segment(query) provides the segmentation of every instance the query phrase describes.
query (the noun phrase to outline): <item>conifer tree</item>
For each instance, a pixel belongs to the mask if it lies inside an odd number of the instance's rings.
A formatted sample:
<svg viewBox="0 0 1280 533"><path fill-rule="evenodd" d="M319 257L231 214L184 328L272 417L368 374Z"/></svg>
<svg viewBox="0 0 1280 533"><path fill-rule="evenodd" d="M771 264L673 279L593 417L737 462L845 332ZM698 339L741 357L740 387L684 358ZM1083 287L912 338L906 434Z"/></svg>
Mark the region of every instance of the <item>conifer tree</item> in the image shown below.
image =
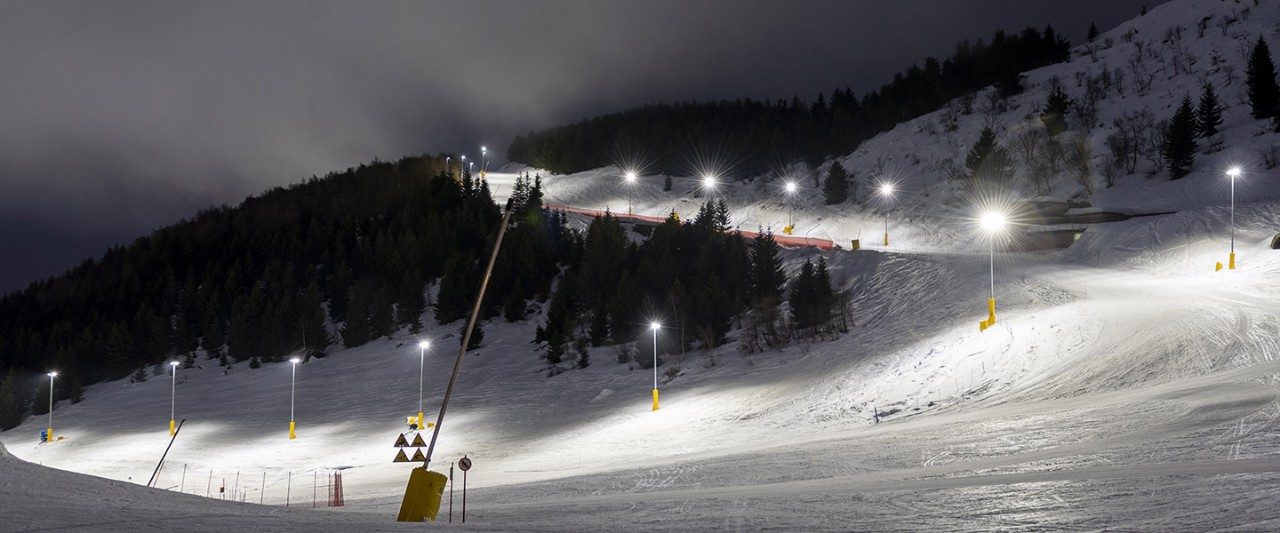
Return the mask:
<svg viewBox="0 0 1280 533"><path fill-rule="evenodd" d="M997 184L1002 184L1007 181L1012 171L1012 161L1006 149L997 143L994 131L989 127L982 130L978 139L967 155L965 162L965 166L973 180Z"/></svg>
<svg viewBox="0 0 1280 533"><path fill-rule="evenodd" d="M1096 40L1099 35L1099 32L1097 28L1095 23L1091 22L1088 29L1086 37L1089 42Z"/></svg>
<svg viewBox="0 0 1280 533"><path fill-rule="evenodd" d="M484 333L481 321L477 320L475 324L467 347L467 351L474 350L482 346L484 338ZM467 322L465 321L460 325L459 334L459 343L463 342L463 338L466 332Z"/></svg>
<svg viewBox="0 0 1280 533"><path fill-rule="evenodd" d="M17 370L9 369L0 380L0 431L7 430L17 426L21 421L23 410L22 392L18 378Z"/></svg>
<svg viewBox="0 0 1280 533"><path fill-rule="evenodd" d="M1222 108L1218 101L1212 85L1205 83L1196 113L1196 119L1198 130L1199 137L1208 137L1216 134L1222 122Z"/></svg>
<svg viewBox="0 0 1280 533"><path fill-rule="evenodd" d="M308 304L308 311L301 326L304 342L305 358L321 358L325 356L325 352L331 341L327 330L324 312L317 298L311 297Z"/></svg>
<svg viewBox="0 0 1280 533"><path fill-rule="evenodd" d="M1180 179L1189 173L1194 161L1194 157L1197 146L1195 141L1197 129L1194 110L1190 98L1185 96L1165 131L1162 142L1162 154L1166 162L1171 179Z"/></svg>
<svg viewBox="0 0 1280 533"><path fill-rule="evenodd" d="M1060 84L1053 84L1047 96L1045 105L1040 115L1040 119L1050 136L1055 136L1067 130L1066 117L1072 101L1065 93ZM994 141L994 134L990 140Z"/></svg>
<svg viewBox="0 0 1280 533"><path fill-rule="evenodd" d="M1259 36L1247 64L1247 90L1252 108L1253 116L1258 119L1272 118L1280 115L1280 88L1277 84L1276 71L1269 48L1263 37Z"/></svg>
<svg viewBox="0 0 1280 533"><path fill-rule="evenodd" d="M672 179L670 175L665 175L663 183L663 191L668 192L672 190L673 184Z"/></svg>
<svg viewBox="0 0 1280 533"><path fill-rule="evenodd" d="M341 331L343 343L347 348L362 345L370 340L369 312L370 302L367 286L361 284L352 287L348 299L348 306L346 320Z"/></svg>
<svg viewBox="0 0 1280 533"><path fill-rule="evenodd" d="M849 199L849 191L848 174L842 165L838 161L834 161L830 166L825 180L823 184L823 191L826 205L831 205L843 203Z"/></svg>
<svg viewBox="0 0 1280 533"><path fill-rule="evenodd" d="M440 288L436 298L435 319L442 325L464 318L468 312L467 305L471 297L470 293L471 259L455 252L450 257L446 263L443 276L440 282Z"/></svg>
<svg viewBox="0 0 1280 533"><path fill-rule="evenodd" d="M782 290L786 282L786 278L779 256L779 248L773 237L773 233L766 231L759 231L752 242L751 253L751 302L753 306L762 305L769 307L775 306L780 302Z"/></svg>

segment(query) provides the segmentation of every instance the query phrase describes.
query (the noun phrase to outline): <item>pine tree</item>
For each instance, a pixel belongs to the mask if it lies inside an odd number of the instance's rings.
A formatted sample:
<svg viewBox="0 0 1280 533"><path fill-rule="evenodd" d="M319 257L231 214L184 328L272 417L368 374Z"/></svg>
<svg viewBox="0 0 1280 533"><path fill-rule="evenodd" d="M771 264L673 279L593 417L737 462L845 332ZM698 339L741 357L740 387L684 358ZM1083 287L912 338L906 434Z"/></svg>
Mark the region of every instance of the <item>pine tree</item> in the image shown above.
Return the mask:
<svg viewBox="0 0 1280 533"><path fill-rule="evenodd" d="M1065 93L1060 84L1054 84L1051 88L1047 97L1045 105L1040 115L1040 119L1050 136L1055 136L1067 130L1066 117L1072 101ZM990 140L994 141L994 134Z"/></svg>
<svg viewBox="0 0 1280 533"><path fill-rule="evenodd" d="M1095 23L1091 22L1088 29L1087 33L1086 38L1089 42L1096 40L1099 35L1099 32L1097 28Z"/></svg>
<svg viewBox="0 0 1280 533"><path fill-rule="evenodd" d="M468 312L467 305L471 296L471 262L470 258L455 252L450 257L446 263L436 300L435 319L442 325L464 318Z"/></svg>
<svg viewBox="0 0 1280 533"><path fill-rule="evenodd" d="M817 296L815 288L814 265L810 260L806 260L792 283L789 300L792 320L798 329L810 328L814 323L814 308Z"/></svg>
<svg viewBox="0 0 1280 533"><path fill-rule="evenodd" d="M751 272L750 297L753 306L762 305L766 307L776 306L780 302L783 287L787 281L779 256L779 248L771 232L759 231L752 242L751 251Z"/></svg>
<svg viewBox="0 0 1280 533"><path fill-rule="evenodd" d="M1280 88L1277 84L1276 71L1269 49L1263 37L1259 36L1247 65L1247 90L1252 108L1253 116L1258 119L1272 118L1280 115Z"/></svg>
<svg viewBox="0 0 1280 533"><path fill-rule="evenodd" d="M668 175L664 177L663 186L663 192L671 192L673 185L672 176Z"/></svg>
<svg viewBox="0 0 1280 533"><path fill-rule="evenodd" d="M590 364L588 344L583 339L579 339L573 344L578 355L575 362L575 366L580 369L588 367Z"/></svg>
<svg viewBox="0 0 1280 533"><path fill-rule="evenodd" d="M1203 90L1196 113L1196 119L1199 137L1208 137L1216 134L1222 122L1222 109L1211 84L1205 84Z"/></svg>
<svg viewBox="0 0 1280 533"><path fill-rule="evenodd" d="M842 165L837 160L830 165L823 187L823 191L826 205L831 205L843 203L849 199L849 193L848 174Z"/></svg>
<svg viewBox="0 0 1280 533"><path fill-rule="evenodd" d="M482 345L484 338L484 332L481 321L477 320L472 331L467 348L468 351L477 349ZM459 338L460 346L466 331L467 324L465 320L460 326L459 333Z"/></svg>
<svg viewBox="0 0 1280 533"><path fill-rule="evenodd" d="M362 345L370 340L369 311L369 298L367 285L359 284L351 288L348 300L346 319L341 331L343 343L348 348Z"/></svg>
<svg viewBox="0 0 1280 533"><path fill-rule="evenodd" d="M393 310L385 289L380 287L374 291L369 310L369 332L370 340L381 338L393 334L394 318Z"/></svg>
<svg viewBox="0 0 1280 533"><path fill-rule="evenodd" d="M249 369L257 369L261 367L261 361L259 357L255 355L249 358Z"/></svg>
<svg viewBox="0 0 1280 533"><path fill-rule="evenodd" d="M1006 149L997 143L994 131L990 128L984 128L981 132L979 138L969 152L965 161L965 166L969 173L970 177L976 181L983 181L996 184L1002 184L1008 180L1012 171L1012 161Z"/></svg>
<svg viewBox="0 0 1280 533"><path fill-rule="evenodd" d="M21 421L23 410L22 392L16 370L11 369L2 375L4 379L0 379L0 431L11 429L17 426Z"/></svg>
<svg viewBox="0 0 1280 533"><path fill-rule="evenodd" d="M145 365L139 365L136 371L131 375L131 381L136 383L145 382L148 376L147 373L147 369Z"/></svg>
<svg viewBox="0 0 1280 533"><path fill-rule="evenodd" d="M1195 152L1197 148L1195 140L1197 129L1194 110L1190 98L1184 96L1183 100L1164 133L1162 144L1162 154L1166 162L1171 179L1180 179L1189 173L1194 161Z"/></svg>
<svg viewBox="0 0 1280 533"><path fill-rule="evenodd" d="M308 309L300 328L303 332L305 357L310 358L321 358L325 356L325 351L331 342L326 325L324 312L317 298L313 296L309 298Z"/></svg>

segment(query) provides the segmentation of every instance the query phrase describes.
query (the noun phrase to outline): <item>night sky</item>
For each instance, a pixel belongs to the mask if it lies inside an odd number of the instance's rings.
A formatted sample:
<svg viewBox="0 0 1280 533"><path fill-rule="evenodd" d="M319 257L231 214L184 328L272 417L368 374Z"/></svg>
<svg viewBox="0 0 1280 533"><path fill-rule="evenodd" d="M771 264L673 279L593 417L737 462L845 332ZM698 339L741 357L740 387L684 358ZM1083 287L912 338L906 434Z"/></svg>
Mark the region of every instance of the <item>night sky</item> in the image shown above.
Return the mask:
<svg viewBox="0 0 1280 533"><path fill-rule="evenodd" d="M1091 20L1104 31L1159 1L878 0L826 2L637 1L633 2L235 2L88 2L5 1L0 7L0 292L16 289L213 204L237 202L246 195L376 158L452 150L475 153L482 142L501 158L511 137L529 130L649 102L740 97L809 97L845 85L861 95L925 56L946 56L957 41L1049 22L1078 44Z"/></svg>

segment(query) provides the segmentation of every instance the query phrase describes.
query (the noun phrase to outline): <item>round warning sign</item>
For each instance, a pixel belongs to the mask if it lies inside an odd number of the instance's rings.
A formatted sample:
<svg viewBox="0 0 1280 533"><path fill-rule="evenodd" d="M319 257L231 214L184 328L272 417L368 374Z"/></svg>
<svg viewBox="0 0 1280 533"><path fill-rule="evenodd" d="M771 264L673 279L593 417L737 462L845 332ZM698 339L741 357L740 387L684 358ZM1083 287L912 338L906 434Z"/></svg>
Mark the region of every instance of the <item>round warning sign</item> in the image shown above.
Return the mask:
<svg viewBox="0 0 1280 533"><path fill-rule="evenodd" d="M471 460L465 456L459 460L458 465L461 470L465 471L469 470L472 464Z"/></svg>

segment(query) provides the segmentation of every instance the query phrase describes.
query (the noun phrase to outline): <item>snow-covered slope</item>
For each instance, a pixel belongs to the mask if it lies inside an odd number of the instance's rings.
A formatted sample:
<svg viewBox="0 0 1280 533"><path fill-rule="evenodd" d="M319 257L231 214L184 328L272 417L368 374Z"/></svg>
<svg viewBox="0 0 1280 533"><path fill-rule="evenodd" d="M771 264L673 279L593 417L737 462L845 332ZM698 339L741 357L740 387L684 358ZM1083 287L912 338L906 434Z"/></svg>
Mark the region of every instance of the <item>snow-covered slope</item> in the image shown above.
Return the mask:
<svg viewBox="0 0 1280 533"><path fill-rule="evenodd" d="M548 377L531 343L533 324L488 323L485 346L467 359L436 455L441 463L472 457L468 519L485 528L529 530L800 529L1277 529L1280 515L1273 503L1280 486L1280 287L1280 252L1267 248L1280 216L1278 176L1250 155L1278 142L1242 107L1243 47L1261 33L1275 38L1280 3L1175 0L1102 36L1093 53L1028 74L1028 93L1011 99L1008 112L958 116L955 132L937 130L943 111L903 124L842 159L866 185L883 173L901 185L889 225L894 244L886 250L822 252L840 283L854 290L854 330L838 339L794 344L786 349L745 355L735 346L673 358L662 367L662 410L649 411L650 373L616 363L610 348L593 349L590 367ZM1092 225L1071 249L1045 254L1000 254L995 261L1000 322L979 333L987 287L987 256L977 252L962 196L946 179L945 161L959 161L986 120L1016 131L1042 102L1037 86L1056 74L1074 95L1074 72L1124 68L1142 39L1161 49L1148 66L1157 76L1146 95L1113 93L1098 105L1098 123L1143 106L1163 118L1184 92L1197 93L1200 76L1213 80L1228 109L1218 152L1198 155L1194 174L1180 181L1127 175L1092 195L1095 205L1175 210L1174 214ZM287 440L289 365L236 366L228 374L211 364L178 374L178 417L188 419L157 486L200 495L223 479L245 500L277 505L333 470L343 471L349 510L393 516L409 466L390 463L405 416L417 411L417 339L402 333L298 367L298 440ZM58 404L53 424L67 441L36 445L42 417L0 435L14 456L51 467L144 483L168 441L169 378L159 375L143 383L113 382L88 387L82 404ZM698 192L695 181L677 178L670 193L652 176L629 192L614 168L545 179L548 202L625 211L632 193L638 213L691 215L705 196L726 198L743 229L785 225L788 208L781 190L761 179ZM797 235L876 241L883 213L855 205L823 206L811 187L796 208ZM1213 272L1228 250L1227 199L1218 172L1233 156L1250 167L1238 190L1237 229L1238 271ZM438 405L455 348L457 325L433 326L425 333L438 341L427 362L428 417ZM1020 192L1074 196L1083 186L1062 176L1051 189ZM1198 57L1175 73L1166 56L1173 47ZM68 475L5 462L35 480ZM820 252L793 249L784 253L788 269ZM1107 130L1098 127L1087 138L1098 155ZM1162 38L1171 26L1184 25L1182 38L1165 45ZM490 175L499 197L514 174ZM180 497L163 500L190 510L204 508ZM1224 35L1215 21L1234 16ZM1203 39L1195 24L1211 16ZM22 488L0 484L5 498Z"/></svg>

